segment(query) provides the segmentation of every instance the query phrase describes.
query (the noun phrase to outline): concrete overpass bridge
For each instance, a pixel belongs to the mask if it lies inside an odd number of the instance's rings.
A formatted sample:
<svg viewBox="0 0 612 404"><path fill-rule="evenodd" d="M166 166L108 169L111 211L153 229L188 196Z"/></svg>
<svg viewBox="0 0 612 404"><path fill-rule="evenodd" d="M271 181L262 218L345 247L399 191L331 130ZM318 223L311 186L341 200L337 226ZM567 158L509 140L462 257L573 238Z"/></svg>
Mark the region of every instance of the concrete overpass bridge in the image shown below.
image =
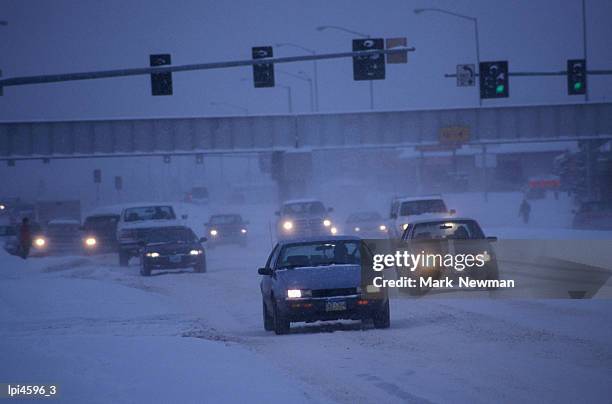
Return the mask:
<svg viewBox="0 0 612 404"><path fill-rule="evenodd" d="M254 153L300 149L307 151L359 148L389 148L438 144L445 128L459 127L468 130L468 135L461 141L476 145L505 143L600 139L609 138L612 134L612 103L591 103L585 104L431 110L232 117L123 119L111 120L29 122L0 122L0 160L115 157L185 154L221 154Z"/></svg>
<svg viewBox="0 0 612 404"><path fill-rule="evenodd" d="M19 167L22 160L89 159L128 158L164 156L259 156L263 173L270 173L280 186L282 196L296 196L310 191L312 183L326 177L337 161L344 160L348 169L360 164L364 170L380 170L376 174L364 171L354 171L347 175L352 178L371 174L370 182L389 182L393 173L401 169L414 179L421 176L427 166L418 163L403 166L392 159L402 154L402 150L414 150L403 155L421 155L441 150L449 154L457 142L471 147L472 154L482 153L482 161L487 162L486 154L503 144L528 143L550 143L564 141L582 141L598 143L612 138L612 102L583 104L430 110L232 117L163 118L40 122L0 122L0 160ZM484 178L478 178L479 183L487 184L487 169L480 170L471 162L473 174L482 171ZM419 191L424 180L419 179L416 186ZM521 150L530 150L532 146L524 144Z"/></svg>

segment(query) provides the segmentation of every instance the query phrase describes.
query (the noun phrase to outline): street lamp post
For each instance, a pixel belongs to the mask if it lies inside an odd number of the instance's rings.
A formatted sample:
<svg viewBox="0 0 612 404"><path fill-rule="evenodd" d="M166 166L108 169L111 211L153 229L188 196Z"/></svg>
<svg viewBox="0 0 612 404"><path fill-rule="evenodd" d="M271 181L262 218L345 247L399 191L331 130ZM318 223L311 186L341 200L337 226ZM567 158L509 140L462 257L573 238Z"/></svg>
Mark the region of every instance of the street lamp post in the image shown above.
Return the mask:
<svg viewBox="0 0 612 404"><path fill-rule="evenodd" d="M313 60L313 68L314 90L314 110L319 111L319 96L318 73L318 69L317 60ZM277 47L292 47L303 50L308 53L313 54L311 55L316 55L316 51L312 49L293 43L280 43L275 45Z"/></svg>
<svg viewBox="0 0 612 404"><path fill-rule="evenodd" d="M324 26L318 26L316 31L322 31L330 29L344 32L353 35L364 38L371 38L371 35L348 29L343 27L330 25ZM369 80L370 105L370 109L373 110L374 108L374 99L373 80Z"/></svg>
<svg viewBox="0 0 612 404"><path fill-rule="evenodd" d="M477 18L457 13L447 10L436 8L423 8L421 9L414 9L414 13L418 15L424 12L435 12L450 15L459 18L471 21L474 25L474 26L476 53L477 70L480 75L480 56L479 33L478 22ZM480 93L478 93L479 106L482 106L482 100L480 97Z"/></svg>
<svg viewBox="0 0 612 404"><path fill-rule="evenodd" d="M309 86L310 94L310 108L311 112L314 112L313 80L304 72L302 71L298 72L298 74L294 74L290 72L278 69L277 70L278 72L295 78L304 81L308 82Z"/></svg>
<svg viewBox="0 0 612 404"><path fill-rule="evenodd" d="M248 108L238 105L226 102L219 102L214 101L210 102L210 105L217 106L227 106L243 111L247 116L249 113Z"/></svg>
<svg viewBox="0 0 612 404"><path fill-rule="evenodd" d="M289 114L292 114L293 112L292 90L291 86L279 84L277 87L284 88L287 90L288 104L288 110Z"/></svg>

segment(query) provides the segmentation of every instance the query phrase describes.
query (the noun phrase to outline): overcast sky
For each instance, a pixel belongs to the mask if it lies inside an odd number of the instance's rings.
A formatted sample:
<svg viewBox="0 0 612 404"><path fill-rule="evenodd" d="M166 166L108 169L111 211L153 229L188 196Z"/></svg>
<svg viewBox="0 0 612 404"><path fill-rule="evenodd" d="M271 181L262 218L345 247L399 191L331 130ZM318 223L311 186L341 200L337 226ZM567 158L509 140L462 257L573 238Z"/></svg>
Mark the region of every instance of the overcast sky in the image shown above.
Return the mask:
<svg viewBox="0 0 612 404"><path fill-rule="evenodd" d="M563 70L567 59L582 58L581 0L379 0L310 0L155 1L109 0L0 0L0 20L8 20L8 26L0 26L0 66L5 77L147 66L149 53L171 53L174 64L249 59L251 47L291 41L322 53L350 50L352 36L341 32L315 30L318 25L336 25L380 37L406 36L417 52L409 54L409 64L387 66L387 79L374 83L375 108L383 110L471 107L478 104L476 88L457 88L454 79L446 79L442 75L454 72L457 63L475 63L475 45L472 24L468 21L434 13L415 15L412 9L422 7L440 7L479 18L482 61L509 59L510 71ZM211 102L235 104L249 109L252 114L287 113L287 94L283 88L253 89L251 67L174 74L174 96L152 98L148 76L14 87L6 88L0 100L0 120L94 119L103 118L171 116L215 116L242 113L240 109L227 106L213 106ZM369 108L368 83L352 81L351 59L319 61L320 110L324 112L365 110ZM512 105L583 102L583 96L566 96L565 77L540 78L511 78L510 99L485 101L484 105ZM587 0L588 34L588 62L591 69L612 69L612 0ZM309 92L307 83L278 72L282 70L312 74L312 62L277 65L277 83L292 86L295 112L309 112ZM611 100L612 95L612 76L590 76L591 101ZM300 51L290 48L275 48L275 56L297 55Z"/></svg>

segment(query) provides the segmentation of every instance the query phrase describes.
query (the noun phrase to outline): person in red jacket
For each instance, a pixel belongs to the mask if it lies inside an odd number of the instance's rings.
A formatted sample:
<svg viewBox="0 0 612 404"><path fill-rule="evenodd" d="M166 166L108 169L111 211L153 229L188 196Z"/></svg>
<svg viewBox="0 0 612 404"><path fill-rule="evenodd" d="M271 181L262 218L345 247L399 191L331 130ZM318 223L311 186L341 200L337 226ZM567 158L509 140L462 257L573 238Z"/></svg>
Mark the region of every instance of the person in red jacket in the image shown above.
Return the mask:
<svg viewBox="0 0 612 404"><path fill-rule="evenodd" d="M19 230L19 242L20 246L19 250L19 254L21 258L25 259L29 256L30 249L32 242L32 240L29 223L29 218L23 218L22 223Z"/></svg>

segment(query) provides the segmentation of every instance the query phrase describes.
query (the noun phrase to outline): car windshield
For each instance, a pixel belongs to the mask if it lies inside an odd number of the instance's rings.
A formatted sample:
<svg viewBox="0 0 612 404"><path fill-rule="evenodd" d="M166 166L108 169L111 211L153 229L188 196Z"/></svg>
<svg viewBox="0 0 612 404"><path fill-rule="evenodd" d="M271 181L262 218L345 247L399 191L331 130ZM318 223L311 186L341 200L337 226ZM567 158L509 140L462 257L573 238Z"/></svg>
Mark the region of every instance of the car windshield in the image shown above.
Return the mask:
<svg viewBox="0 0 612 404"><path fill-rule="evenodd" d="M434 199L430 200L426 200L408 201L401 203L400 216L404 216L417 215L428 213L445 213L447 209L443 201L439 199Z"/></svg>
<svg viewBox="0 0 612 404"><path fill-rule="evenodd" d="M147 234L146 239L147 243L191 243L195 242L197 238L192 230L188 228L184 227L162 227L160 228L151 229Z"/></svg>
<svg viewBox="0 0 612 404"><path fill-rule="evenodd" d="M119 215L109 215L107 216L97 216L89 217L85 220L84 225L84 229L91 229L108 228L115 227L119 219Z"/></svg>
<svg viewBox="0 0 612 404"><path fill-rule="evenodd" d="M484 235L478 224L472 220L467 220L463 221L441 221L424 223L420 223L415 225L412 237L414 239L469 239L483 239Z"/></svg>
<svg viewBox="0 0 612 404"><path fill-rule="evenodd" d="M361 213L356 213L349 216L347 220L347 222L355 222L374 221L378 221L382 220L382 218L380 214L376 212L359 212Z"/></svg>
<svg viewBox="0 0 612 404"><path fill-rule="evenodd" d="M326 212L324 205L318 201L311 202L302 202L290 203L283 206L283 215L293 215L316 214L322 214Z"/></svg>
<svg viewBox="0 0 612 404"><path fill-rule="evenodd" d="M241 216L239 215L218 215L216 216L212 216L209 222L213 225L235 224L238 224L242 222Z"/></svg>
<svg viewBox="0 0 612 404"><path fill-rule="evenodd" d="M79 230L80 226L76 223L72 224L73 223L50 223L47 227L47 233L51 235L56 234L76 234Z"/></svg>
<svg viewBox="0 0 612 404"><path fill-rule="evenodd" d="M125 222L130 222L150 220L170 220L176 218L173 210L171 206L152 206L148 207L143 207L129 208L125 210L124 217Z"/></svg>
<svg viewBox="0 0 612 404"><path fill-rule="evenodd" d="M293 244L284 246L280 254L277 268L285 268L308 267L331 265L356 265L360 264L360 254L359 241L335 241Z"/></svg>

